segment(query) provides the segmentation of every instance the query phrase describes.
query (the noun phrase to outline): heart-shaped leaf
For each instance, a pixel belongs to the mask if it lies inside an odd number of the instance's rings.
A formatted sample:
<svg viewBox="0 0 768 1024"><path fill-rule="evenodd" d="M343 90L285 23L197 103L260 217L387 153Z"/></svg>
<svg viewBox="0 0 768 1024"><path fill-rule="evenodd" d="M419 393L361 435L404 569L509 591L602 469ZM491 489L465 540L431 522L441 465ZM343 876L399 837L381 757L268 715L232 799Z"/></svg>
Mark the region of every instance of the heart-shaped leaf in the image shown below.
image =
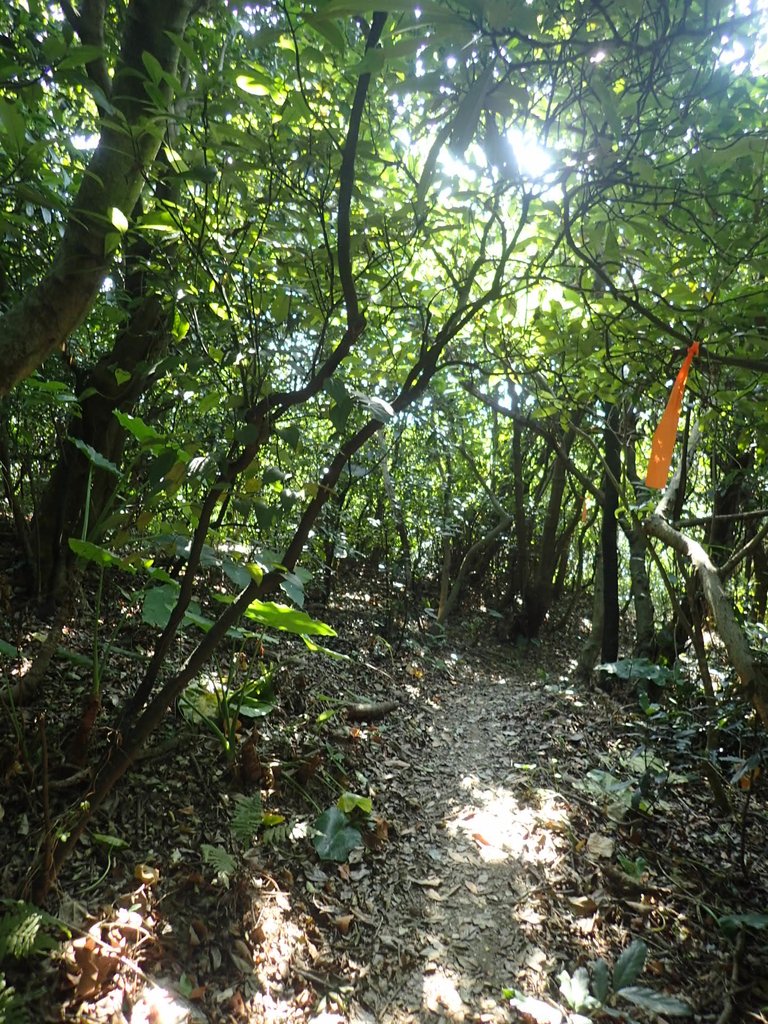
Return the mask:
<svg viewBox="0 0 768 1024"><path fill-rule="evenodd" d="M314 837L313 844L321 860L340 863L346 861L351 851L363 845L361 833L349 825L347 816L338 807L334 806L327 810L316 819L314 826L318 834Z"/></svg>

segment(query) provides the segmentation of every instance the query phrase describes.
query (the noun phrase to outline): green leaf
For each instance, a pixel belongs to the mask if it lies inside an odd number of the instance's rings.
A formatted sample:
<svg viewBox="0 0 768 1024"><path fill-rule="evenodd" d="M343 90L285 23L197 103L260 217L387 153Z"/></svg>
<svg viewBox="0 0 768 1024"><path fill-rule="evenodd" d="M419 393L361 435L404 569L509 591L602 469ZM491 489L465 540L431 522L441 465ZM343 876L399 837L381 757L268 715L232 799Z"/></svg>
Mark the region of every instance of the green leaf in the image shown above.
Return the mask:
<svg viewBox="0 0 768 1024"><path fill-rule="evenodd" d="M689 1016L693 1014L693 1009L688 1003L681 999L663 994L641 986L629 986L621 989L619 995L636 1006L656 1014L675 1017Z"/></svg>
<svg viewBox="0 0 768 1024"><path fill-rule="evenodd" d="M303 580L295 573L286 573L280 585L281 589L291 601L299 607L303 607L305 596Z"/></svg>
<svg viewBox="0 0 768 1024"><path fill-rule="evenodd" d="M745 926L759 930L768 928L768 914L755 912L749 912L741 914L724 915L718 919L718 925L726 934L735 935L741 927Z"/></svg>
<svg viewBox="0 0 768 1024"><path fill-rule="evenodd" d="M147 72L153 83L159 84L163 78L164 72L161 64L153 54L145 50L142 54L142 61Z"/></svg>
<svg viewBox="0 0 768 1024"><path fill-rule="evenodd" d="M286 427L280 428L275 432L295 451L298 451L300 445L301 435L301 431L297 424L292 424Z"/></svg>
<svg viewBox="0 0 768 1024"><path fill-rule="evenodd" d="M251 95L260 96L268 96L271 92L270 86L265 82L250 75L237 75L236 82L237 86L243 91Z"/></svg>
<svg viewBox="0 0 768 1024"><path fill-rule="evenodd" d="M120 469L114 464L91 446L79 438L70 438L71 443L80 450L95 467L109 472L119 477L123 476Z"/></svg>
<svg viewBox="0 0 768 1024"><path fill-rule="evenodd" d="M88 44L77 46L72 46L67 50L66 55L57 63L57 70L63 70L75 68L102 59L105 55L104 48L100 46Z"/></svg>
<svg viewBox="0 0 768 1024"><path fill-rule="evenodd" d="M346 814L350 813L357 808L367 815L371 813L372 809L372 801L370 797L365 797L348 791L344 791L337 800L337 807Z"/></svg>
<svg viewBox="0 0 768 1024"><path fill-rule="evenodd" d="M91 837L95 842L101 845L107 846L113 849L119 849L128 848L128 843L124 840L118 837L97 832L92 832Z"/></svg>
<svg viewBox="0 0 768 1024"><path fill-rule="evenodd" d="M108 211L109 219L111 223L120 234L124 234L129 229L129 223L124 213L118 207L110 207Z"/></svg>
<svg viewBox="0 0 768 1024"><path fill-rule="evenodd" d="M621 659L614 662L602 663L596 666L596 671L602 671L608 674L614 675L623 680L647 680L662 686L674 678L674 673L664 666L660 666L645 658L631 658L629 659Z"/></svg>
<svg viewBox="0 0 768 1024"><path fill-rule="evenodd" d="M647 945L641 940L635 940L621 955L615 965L613 975L613 987L616 992L632 984L642 972L647 954Z"/></svg>
<svg viewBox="0 0 768 1024"><path fill-rule="evenodd" d="M69 538L68 544L70 548L77 556L100 566L114 566L124 568L124 561L106 549L90 542L80 540L76 538Z"/></svg>
<svg viewBox="0 0 768 1024"><path fill-rule="evenodd" d="M0 655L14 658L18 657L19 653L18 649L14 646L1 639L0 640Z"/></svg>
<svg viewBox="0 0 768 1024"><path fill-rule="evenodd" d="M269 530L274 520L279 514L279 510L270 506L259 499L255 499L251 504L251 508L260 530L265 531Z"/></svg>
<svg viewBox="0 0 768 1024"><path fill-rule="evenodd" d="M9 146L4 143L4 147L11 156L16 157L26 146L25 125L25 119L20 103L12 103L0 98L0 128L10 144Z"/></svg>
<svg viewBox="0 0 768 1024"><path fill-rule="evenodd" d="M324 646L314 643L307 635L301 636L310 652L323 654L335 660L351 662L352 658L348 655L330 649Z"/></svg>
<svg viewBox="0 0 768 1024"><path fill-rule="evenodd" d="M263 808L261 798L257 792L247 796L239 794L235 797L236 803L236 809L232 819L232 829L239 842L244 846L249 845L263 824Z"/></svg>
<svg viewBox="0 0 768 1024"><path fill-rule="evenodd" d="M346 861L352 850L359 848L363 845L362 836L358 830L348 825L348 817L337 807L333 806L327 810L316 819L314 826L317 832L313 840L313 845L321 860L340 863Z"/></svg>
<svg viewBox="0 0 768 1024"><path fill-rule="evenodd" d="M592 986L594 994L597 999L601 1004L605 1003L610 991L610 973L606 961L602 959L598 959L593 965L592 980Z"/></svg>
<svg viewBox="0 0 768 1024"><path fill-rule="evenodd" d="M172 584L168 584L160 587L154 587L146 593L142 608L142 622L162 629L166 626L178 598L179 586Z"/></svg>
<svg viewBox="0 0 768 1024"><path fill-rule="evenodd" d="M336 632L328 625L315 619L303 612L281 604L256 600L250 604L245 613L246 617L268 627L300 635L337 636Z"/></svg>
<svg viewBox="0 0 768 1024"><path fill-rule="evenodd" d="M123 428L129 432L138 440L143 444L156 443L165 443L165 436L157 431L155 428L145 423L140 417L121 412L120 410L114 410L113 414Z"/></svg>

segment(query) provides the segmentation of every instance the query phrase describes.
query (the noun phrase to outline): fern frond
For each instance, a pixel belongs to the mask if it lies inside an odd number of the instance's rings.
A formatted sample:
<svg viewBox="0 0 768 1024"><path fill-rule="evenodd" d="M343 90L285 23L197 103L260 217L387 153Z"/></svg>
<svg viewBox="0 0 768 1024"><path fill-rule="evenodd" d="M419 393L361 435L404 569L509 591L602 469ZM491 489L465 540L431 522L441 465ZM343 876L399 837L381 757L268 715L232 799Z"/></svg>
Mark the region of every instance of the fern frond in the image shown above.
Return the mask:
<svg viewBox="0 0 768 1024"><path fill-rule="evenodd" d="M204 862L213 868L218 875L229 876L233 874L236 866L235 861L232 855L222 847L208 844L202 844L201 849Z"/></svg>
<svg viewBox="0 0 768 1024"><path fill-rule="evenodd" d="M43 929L45 925L58 924L57 920L31 904L20 901L15 903L10 901L5 904L0 921L0 964L7 957L20 959L55 948L56 943Z"/></svg>
<svg viewBox="0 0 768 1024"><path fill-rule="evenodd" d="M15 989L7 984L4 974L0 973L0 1024L29 1024L30 1020L28 1010Z"/></svg>
<svg viewBox="0 0 768 1024"><path fill-rule="evenodd" d="M263 818L263 811L261 799L257 793L249 796L238 795L235 799L237 805L231 823L232 831L239 842L244 846L249 845L262 826Z"/></svg>
<svg viewBox="0 0 768 1024"><path fill-rule="evenodd" d="M284 844L287 841L290 829L289 823L286 822L264 829L261 839L264 846Z"/></svg>

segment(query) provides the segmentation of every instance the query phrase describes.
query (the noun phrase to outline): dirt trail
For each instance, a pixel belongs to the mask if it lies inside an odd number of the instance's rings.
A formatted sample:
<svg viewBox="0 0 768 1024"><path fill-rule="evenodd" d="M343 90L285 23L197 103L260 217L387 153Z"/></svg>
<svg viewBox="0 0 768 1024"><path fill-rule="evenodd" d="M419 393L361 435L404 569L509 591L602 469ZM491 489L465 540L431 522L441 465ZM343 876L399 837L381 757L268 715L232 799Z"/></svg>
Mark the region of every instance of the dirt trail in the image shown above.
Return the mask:
<svg viewBox="0 0 768 1024"><path fill-rule="evenodd" d="M371 970L358 995L369 1011L350 1018L396 1024L435 1019L501 1021L511 1019L501 996L503 987L538 989L538 977L555 966L536 940L535 931L542 918L542 901L571 850L567 808L551 786L546 754L568 740L558 707L563 701L562 686L545 671L540 658L509 655L506 667L476 654L446 661L446 669L413 686L403 717L385 731L385 747L400 756L384 758L373 780L390 819L396 821L396 861L387 861L370 898L383 909L372 948ZM546 720L557 723L554 739Z"/></svg>

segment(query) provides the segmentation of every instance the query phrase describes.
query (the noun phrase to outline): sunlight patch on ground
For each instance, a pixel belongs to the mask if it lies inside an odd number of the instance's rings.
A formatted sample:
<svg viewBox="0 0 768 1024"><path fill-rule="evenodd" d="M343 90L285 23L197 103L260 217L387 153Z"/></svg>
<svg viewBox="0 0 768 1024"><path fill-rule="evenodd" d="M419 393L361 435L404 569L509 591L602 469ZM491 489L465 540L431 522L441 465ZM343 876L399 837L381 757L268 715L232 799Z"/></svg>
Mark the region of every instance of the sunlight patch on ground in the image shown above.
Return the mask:
<svg viewBox="0 0 768 1024"><path fill-rule="evenodd" d="M530 863L553 864L560 856L555 835L568 831L569 819L557 792L542 789L535 792L536 807L521 805L511 793L502 787L480 788L477 779L469 775L461 783L471 800L445 823L448 833L456 837L463 835L472 841L482 859L488 862L497 862L512 859Z"/></svg>
<svg viewBox="0 0 768 1024"><path fill-rule="evenodd" d="M423 983L423 1005L431 1012L449 1020L464 1021L466 1008L454 982L442 968L437 968L433 973L425 975Z"/></svg>
<svg viewBox="0 0 768 1024"><path fill-rule="evenodd" d="M159 985L154 985L147 988L139 1001L132 1007L131 1020L132 1024L187 1024L191 1021L200 1021L204 1019L202 1014L193 1014L187 1002L181 999L178 995Z"/></svg>

